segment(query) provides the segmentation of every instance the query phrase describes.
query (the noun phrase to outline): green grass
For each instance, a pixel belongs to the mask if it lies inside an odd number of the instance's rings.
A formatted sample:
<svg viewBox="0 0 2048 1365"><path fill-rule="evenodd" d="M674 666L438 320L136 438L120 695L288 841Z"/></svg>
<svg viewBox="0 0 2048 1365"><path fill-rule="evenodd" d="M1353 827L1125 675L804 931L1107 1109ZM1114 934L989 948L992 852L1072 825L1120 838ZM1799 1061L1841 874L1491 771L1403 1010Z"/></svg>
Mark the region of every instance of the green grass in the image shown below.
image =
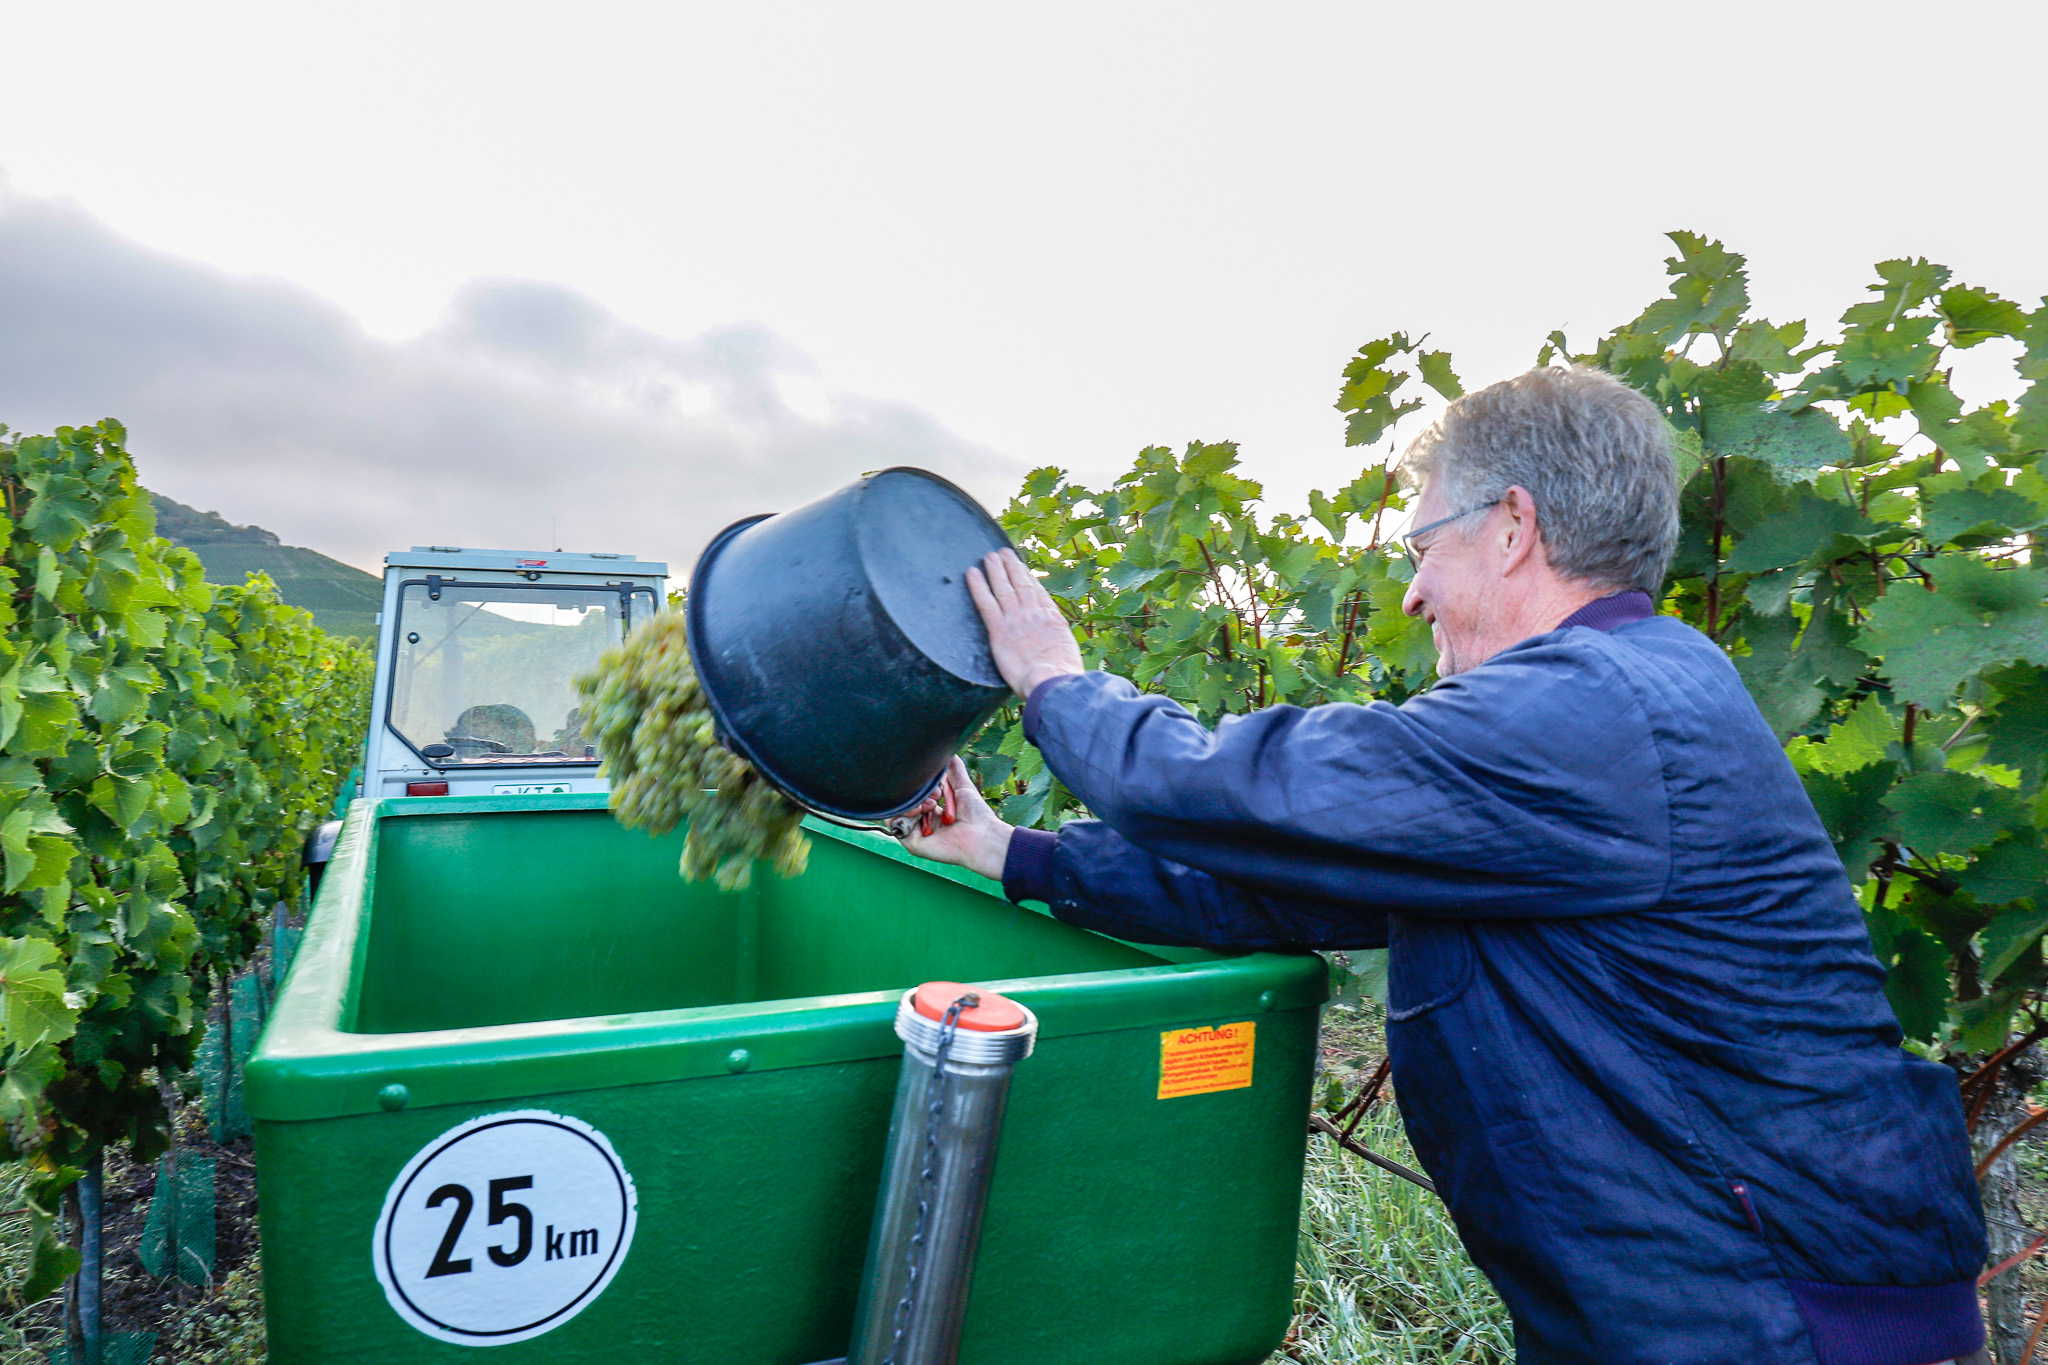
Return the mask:
<svg viewBox="0 0 2048 1365"><path fill-rule="evenodd" d="M0 1285L18 1284L27 1272L29 1259L28 1220L22 1210L28 1171L20 1162L0 1163ZM52 1334L29 1327L23 1320L26 1315L17 1308L0 1312L0 1365L43 1365L48 1347L53 1344Z"/></svg>
<svg viewBox="0 0 2048 1365"><path fill-rule="evenodd" d="M261 1280L254 1264L229 1273L202 1301L185 1311L159 1339L154 1359L188 1365L264 1365L267 1355Z"/></svg>
<svg viewBox="0 0 2048 1365"><path fill-rule="evenodd" d="M1512 1333L1506 1310L1483 1275L1468 1260L1446 1210L1434 1195L1387 1173L1320 1136L1310 1144L1297 1279L1297 1315L1287 1348L1278 1359L1325 1365L1461 1365L1493 1365L1513 1359ZM1380 1105L1364 1119L1355 1135L1378 1153L1411 1166L1415 1163L1392 1105Z"/></svg>

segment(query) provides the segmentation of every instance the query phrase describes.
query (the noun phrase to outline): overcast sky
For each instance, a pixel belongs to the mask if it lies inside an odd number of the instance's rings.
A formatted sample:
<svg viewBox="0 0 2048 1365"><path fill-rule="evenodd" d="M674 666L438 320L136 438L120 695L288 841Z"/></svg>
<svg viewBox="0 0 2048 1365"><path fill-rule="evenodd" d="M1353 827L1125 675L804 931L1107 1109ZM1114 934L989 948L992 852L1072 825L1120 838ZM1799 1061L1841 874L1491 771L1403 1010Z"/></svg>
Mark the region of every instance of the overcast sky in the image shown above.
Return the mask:
<svg viewBox="0 0 2048 1365"><path fill-rule="evenodd" d="M1280 504L1356 472L1331 401L1349 351L1387 330L1431 331L1471 384L1521 369L1553 326L1587 341L1659 292L1668 228L1704 231L1749 254L1754 292L1772 316L1833 320L1886 256L1931 255L1967 279L2030 302L2048 292L2047 5L2024 3L1425 4L578 4L48 4L0 0L0 421L24 430L118 414L149 482L171 495L363 564L411 542L612 549L686 562L724 520L794 504L886 462L928 464L996 504L1024 467L1053 461L1100 478L1150 442L1235 439Z"/></svg>

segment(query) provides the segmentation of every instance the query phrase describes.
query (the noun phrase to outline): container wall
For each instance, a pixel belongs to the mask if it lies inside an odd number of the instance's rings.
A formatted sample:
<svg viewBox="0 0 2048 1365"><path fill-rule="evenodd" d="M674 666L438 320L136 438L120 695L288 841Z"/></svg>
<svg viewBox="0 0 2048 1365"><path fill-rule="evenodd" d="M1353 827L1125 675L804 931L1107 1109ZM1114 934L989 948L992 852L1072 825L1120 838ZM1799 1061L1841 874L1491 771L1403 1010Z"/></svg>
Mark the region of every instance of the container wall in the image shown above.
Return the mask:
<svg viewBox="0 0 2048 1365"><path fill-rule="evenodd" d="M1290 1319L1318 1010L1304 1009L1261 1015L1251 1086L1159 1100L1160 1031L1147 1028L1056 1039L1018 1066L1012 1086L963 1333L961 1365L1081 1365L1252 1365L1279 1347Z"/></svg>
<svg viewBox="0 0 2048 1365"><path fill-rule="evenodd" d="M758 997L763 1000L908 988L930 979L984 981L1160 966L1162 959L1112 940L1084 932L905 863L873 855L854 844L816 838L808 871L800 879L758 879Z"/></svg>
<svg viewBox="0 0 2048 1365"><path fill-rule="evenodd" d="M723 895L708 883L686 885L677 874L680 840L657 840L623 829L603 809L390 816L378 821L367 945L353 1023L359 1033L396 1033L733 1003L750 987L742 947L754 900L750 894Z"/></svg>
<svg viewBox="0 0 2048 1365"><path fill-rule="evenodd" d="M358 1033L400 1033L905 988L928 978L987 980L1157 966L1162 959L1098 936L1085 934L952 881L830 838L814 839L810 871L789 881L763 874L746 892L728 893L677 876L682 834L656 839L621 828L605 811L540 811L410 816L380 820L366 955L354 1022Z"/></svg>
<svg viewBox="0 0 2048 1365"><path fill-rule="evenodd" d="M1155 956L1022 909L861 835L819 834L808 874L730 895L678 879L679 835L657 840L620 828L591 797L553 803L359 803L249 1076L257 1149L270 1358L281 1365L421 1365L487 1358L490 1364L812 1365L847 1350L900 1062L893 994L924 979L998 982L1039 1016L1040 1046L1015 1072L965 1324L962 1365L1250 1365L1277 1347L1288 1319L1322 962L1311 955ZM411 1162L470 1119L528 1108L578 1121L602 1133L637 1190L637 1230L609 1285L546 1334L488 1348L445 1343L407 1324L386 1298L375 1271L379 1211ZM458 1254L488 1276L483 1251L512 1234L484 1217L491 1181L532 1177L553 1197L552 1171L491 1159L464 1177L482 1202ZM1232 1025L1231 1061L1185 1051Z"/></svg>
<svg viewBox="0 0 2048 1365"><path fill-rule="evenodd" d="M891 1059L537 1097L528 1104L456 1106L310 1122L256 1125L269 1359L275 1365L407 1365L482 1360L491 1365L685 1365L802 1365L840 1355L851 1322L897 1068ZM388 1183L414 1154L441 1133L478 1113L530 1106L583 1119L607 1135L635 1184L639 1213L633 1245L609 1287L579 1316L533 1340L483 1348L438 1342L406 1325L389 1306L373 1272L373 1232Z"/></svg>
<svg viewBox="0 0 2048 1365"><path fill-rule="evenodd" d="M1249 1365L1276 1347L1291 1313L1293 1260L1316 1010L1263 1014L1251 1087L1159 1101L1159 1031L1148 1027L1049 1040L1015 1072L964 1329L962 1365ZM891 1058L533 1098L532 1105L586 1120L609 1136L638 1188L639 1222L632 1249L610 1287L579 1316L537 1339L489 1348L490 1365L577 1365L636 1360L675 1365L801 1365L842 1355L848 1344L899 1064ZM502 1106L480 1104L298 1123L259 1123L258 1146L271 1359L277 1365L392 1365L478 1359L479 1349L438 1343L406 1326L387 1305L371 1270L371 1234L387 1182L421 1146L460 1121Z"/></svg>

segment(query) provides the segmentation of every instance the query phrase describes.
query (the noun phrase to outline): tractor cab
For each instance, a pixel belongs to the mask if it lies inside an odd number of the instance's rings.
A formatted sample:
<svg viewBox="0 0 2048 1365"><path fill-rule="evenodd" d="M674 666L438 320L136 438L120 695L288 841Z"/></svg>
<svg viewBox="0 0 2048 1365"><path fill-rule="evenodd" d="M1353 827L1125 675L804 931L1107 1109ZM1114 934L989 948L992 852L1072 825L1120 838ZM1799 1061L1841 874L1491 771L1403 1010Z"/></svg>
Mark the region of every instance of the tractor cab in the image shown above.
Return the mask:
<svg viewBox="0 0 2048 1365"><path fill-rule="evenodd" d="M607 790L575 684L625 632L663 607L668 566L626 555L537 553L432 546L387 555L371 719L364 758L361 794L366 797L601 792Z"/></svg>

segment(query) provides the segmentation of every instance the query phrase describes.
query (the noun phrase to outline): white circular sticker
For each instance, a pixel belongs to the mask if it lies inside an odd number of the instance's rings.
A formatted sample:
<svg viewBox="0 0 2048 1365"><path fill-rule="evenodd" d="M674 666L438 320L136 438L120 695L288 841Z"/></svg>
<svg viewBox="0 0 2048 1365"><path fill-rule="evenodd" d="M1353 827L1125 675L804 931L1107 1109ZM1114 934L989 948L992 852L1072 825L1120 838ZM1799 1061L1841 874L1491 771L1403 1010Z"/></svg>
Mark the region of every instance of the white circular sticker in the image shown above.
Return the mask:
<svg viewBox="0 0 2048 1365"><path fill-rule="evenodd" d="M537 1337L569 1320L600 1295L628 1253L636 1222L636 1194L630 1177L604 1135L576 1118L533 1110L488 1114L451 1129L419 1151L391 1185L375 1230L373 1253L375 1271L393 1309L416 1329L442 1341L480 1347Z"/></svg>

